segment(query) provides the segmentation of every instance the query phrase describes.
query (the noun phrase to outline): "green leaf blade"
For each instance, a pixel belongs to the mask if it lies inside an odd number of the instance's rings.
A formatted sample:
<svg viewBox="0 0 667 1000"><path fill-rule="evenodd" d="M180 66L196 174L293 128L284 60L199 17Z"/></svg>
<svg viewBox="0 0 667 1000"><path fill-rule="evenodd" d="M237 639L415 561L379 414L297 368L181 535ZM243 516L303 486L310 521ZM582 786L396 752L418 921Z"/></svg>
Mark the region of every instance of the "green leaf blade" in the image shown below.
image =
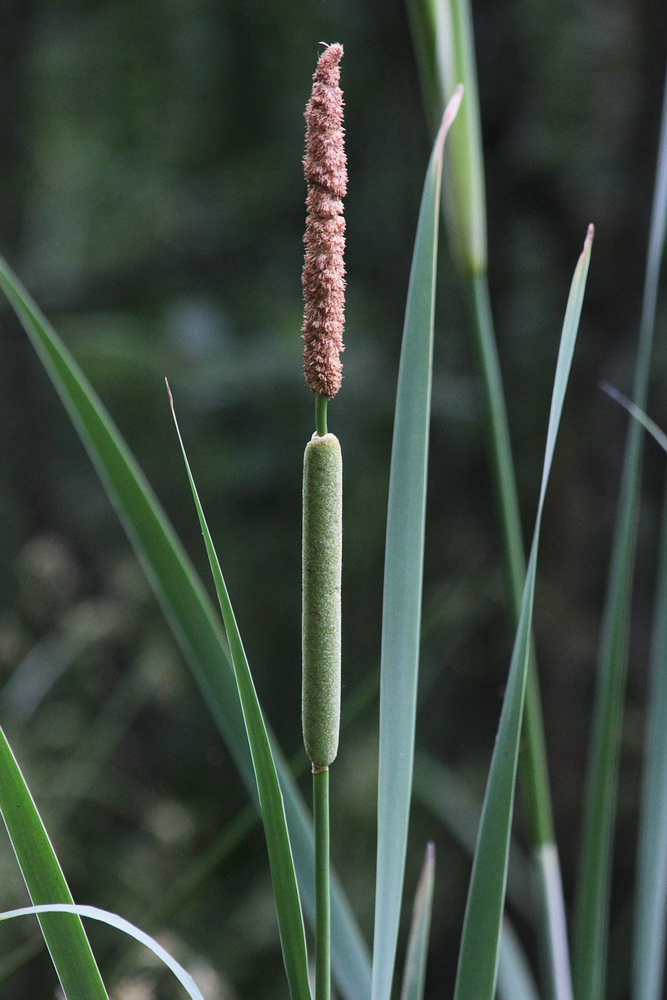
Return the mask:
<svg viewBox="0 0 667 1000"><path fill-rule="evenodd" d="M574 939L574 963L575 997L579 1000L601 1000L605 993L611 875L610 871L628 648L643 444L640 424L633 421L628 429L603 618L602 633L597 669L597 684L585 793L579 868L575 900ZM638 351L632 391L635 405L641 410L646 408L655 325L657 295L667 227L667 77L663 99L661 129L648 248Z"/></svg>
<svg viewBox="0 0 667 1000"><path fill-rule="evenodd" d="M30 896L34 904L74 903L57 858L33 800L3 730L0 728L0 809ZM109 1000L80 918L75 915L54 915L44 914L39 917L42 933L67 1000Z"/></svg>
<svg viewBox="0 0 667 1000"><path fill-rule="evenodd" d="M664 668L667 655L667 486L666 482L663 505L661 550L655 600L653 646L649 689L644 778L640 811L636 907L633 964L633 995L636 1000L659 1000L665 969L665 942L667 934L667 673ZM663 255L667 222L667 72L664 87L660 144L649 243L645 296L646 325L652 330L654 326L659 279ZM662 446L667 451L663 436Z"/></svg>
<svg viewBox="0 0 667 1000"><path fill-rule="evenodd" d="M553 390L539 501L518 626L501 716L489 773L465 914L454 1000L493 1000L497 978L500 941L507 875L509 847L523 709L530 650L538 545L544 501L576 338L594 230L590 227L575 271L565 315Z"/></svg>
<svg viewBox="0 0 667 1000"><path fill-rule="evenodd" d="M393 978L403 884L412 781L421 613L428 436L429 430L436 261L443 146L448 127L458 109L462 93L459 89L445 112L426 175L413 254L400 363L390 475L383 608L380 709L380 752L378 802L378 842L371 1000L389 1000Z"/></svg>
<svg viewBox="0 0 667 1000"><path fill-rule="evenodd" d="M202 532L226 632L257 783L261 811L265 832L285 966L293 1000L310 1000L307 956L302 913L280 785L263 716L225 582L197 490L176 418L170 391L169 394L172 411L185 466Z"/></svg>
<svg viewBox="0 0 667 1000"><path fill-rule="evenodd" d="M637 886L633 964L633 997L637 1000L660 1000L665 966L665 943L667 927L667 672L664 667L667 662L667 498L663 504L662 531L653 630L653 644L647 703L648 718L646 728L643 783L639 824Z"/></svg>

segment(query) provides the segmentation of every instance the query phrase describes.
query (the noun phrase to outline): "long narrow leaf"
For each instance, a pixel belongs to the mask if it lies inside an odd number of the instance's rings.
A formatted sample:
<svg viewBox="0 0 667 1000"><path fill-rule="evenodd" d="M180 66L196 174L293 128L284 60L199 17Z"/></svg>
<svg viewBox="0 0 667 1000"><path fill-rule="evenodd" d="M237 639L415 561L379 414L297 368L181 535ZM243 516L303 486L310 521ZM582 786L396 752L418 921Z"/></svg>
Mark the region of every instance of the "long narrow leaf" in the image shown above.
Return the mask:
<svg viewBox="0 0 667 1000"><path fill-rule="evenodd" d="M97 395L52 327L4 261L0 257L0 283L62 399L132 543L209 708L253 800L257 803L257 790L236 685L224 636L211 602L148 483ZM370 992L370 963L365 945L337 880L332 880L332 964L337 983L346 1000L356 1000ZM314 911L312 826L308 811L274 742L274 757L279 772L304 909L312 921Z"/></svg>
<svg viewBox="0 0 667 1000"><path fill-rule="evenodd" d="M31 899L35 904L74 903L58 860L25 781L7 740L4 731L0 729L0 809ZM44 916L39 918L43 936L67 1000L109 1000L80 918L74 915Z"/></svg>
<svg viewBox="0 0 667 1000"><path fill-rule="evenodd" d="M496 985L500 935L505 893L516 775L530 646L538 546L544 500L576 338L590 256L593 233L591 225L572 282L564 322L554 383L541 487L521 611L498 731L490 768L466 908L454 1000L492 1000Z"/></svg>
<svg viewBox="0 0 667 1000"><path fill-rule="evenodd" d="M225 628L255 772L268 851L284 961L293 1000L310 1000L307 956L302 914L280 786L262 713L223 575L195 484L174 410L173 400L169 391L173 417L202 532Z"/></svg>
<svg viewBox="0 0 667 1000"><path fill-rule="evenodd" d="M393 977L403 883L412 779L421 612L428 435L429 430L437 242L443 147L447 130L457 112L463 91L458 90L446 109L429 164L422 197L410 277L398 383L390 477L384 586L381 666L377 871L371 1000L389 1000Z"/></svg>
<svg viewBox="0 0 667 1000"><path fill-rule="evenodd" d="M640 815L638 850L638 879L635 920L633 990L634 1000L660 1000L664 975L667 920L667 671L664 667L667 663L667 491L666 487L662 518L662 533L655 607L653 644L647 703L647 718L644 759L645 764Z"/></svg>
<svg viewBox="0 0 667 1000"><path fill-rule="evenodd" d="M445 176L444 205L448 218L447 233L455 260L464 274L477 275L485 273L487 265L486 205L479 105L473 39L472 12L469 0L408 0L408 8L426 108L436 127L442 109L453 94L455 86L462 81L466 89L466 100L452 129L445 156Z"/></svg>
<svg viewBox="0 0 667 1000"><path fill-rule="evenodd" d="M633 421L628 430L605 605L597 673L597 685L584 806L582 841L575 906L574 937L574 980L576 1000L601 1000L605 992L610 884L610 865L616 797L620 737L627 662L627 652L642 455L642 434L640 425ZM654 333L657 293L667 225L667 85L666 81L645 282L633 395L636 405L645 410Z"/></svg>
<svg viewBox="0 0 667 1000"><path fill-rule="evenodd" d="M111 912L87 905L50 904L20 908L8 911L0 912L0 921L33 914L65 913L74 915L78 918L85 917L104 923L117 929L130 936L150 950L174 975L183 986L192 1000L204 1000L203 996L190 975L158 942L125 919Z"/></svg>
<svg viewBox="0 0 667 1000"><path fill-rule="evenodd" d="M431 918L435 865L435 844L428 843L423 866L415 896L413 914L406 955L403 981L400 1000L423 1000L426 966Z"/></svg>
<svg viewBox="0 0 667 1000"><path fill-rule="evenodd" d="M636 1000L656 1000L660 997L665 963L665 941L667 926L667 671L665 667L667 660L667 490L666 486L662 518L662 526L654 616L651 666L647 699L647 718L644 759L645 765L639 827L638 878L635 924L633 975L633 994ZM617 401L648 431L667 454L667 435L637 406L610 386L603 384L603 388Z"/></svg>

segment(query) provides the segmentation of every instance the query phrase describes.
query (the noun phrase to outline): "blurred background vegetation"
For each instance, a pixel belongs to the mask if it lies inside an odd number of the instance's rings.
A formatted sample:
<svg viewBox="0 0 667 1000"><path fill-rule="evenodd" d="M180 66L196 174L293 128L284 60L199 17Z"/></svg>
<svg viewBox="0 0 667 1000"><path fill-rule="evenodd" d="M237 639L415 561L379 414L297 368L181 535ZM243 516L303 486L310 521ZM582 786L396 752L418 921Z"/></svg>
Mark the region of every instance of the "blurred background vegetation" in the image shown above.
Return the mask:
<svg viewBox="0 0 667 1000"><path fill-rule="evenodd" d="M376 715L373 687L379 652L384 526L393 401L410 256L429 143L404 5L354 0L225 3L218 0L6 0L0 7L0 248L63 336L113 414L205 579L206 561L169 414L163 379L168 376L266 713L285 751L305 769L300 733L300 467L314 412L300 372L303 111L321 41L342 41L350 183L346 204L348 293L344 389L330 409L330 426L342 440L345 458L344 737L332 778L333 856L366 934L372 933ZM97 904L157 930L200 977L208 998L285 996L263 841L256 826L165 918L148 916L245 806L246 795L85 454L22 331L3 307L0 376L0 714L53 838L77 901ZM532 531L552 375L569 282L589 221L596 223L595 247L573 375L547 508L537 602L537 640L566 887L571 894L598 632L626 418L597 388L603 378L628 391L634 361L667 37L667 8L658 0L516 0L502 4L474 2L489 211L490 278L526 532ZM481 793L512 641L474 366L456 274L444 249L438 298L419 748L440 758ZM648 445L621 796L615 915L622 922L631 890L631 850L641 757L642 705L664 459ZM469 868L468 858L433 816L416 803L407 891L411 894L425 840L433 837L439 850L429 991L450 988ZM34 928L3 925L0 967L3 999L51 995L53 975ZM124 966L113 931L90 929L104 971L115 968L124 1000L174 995L140 954ZM665 304L659 310L651 415L667 426ZM8 842L0 856L3 909L24 900Z"/></svg>

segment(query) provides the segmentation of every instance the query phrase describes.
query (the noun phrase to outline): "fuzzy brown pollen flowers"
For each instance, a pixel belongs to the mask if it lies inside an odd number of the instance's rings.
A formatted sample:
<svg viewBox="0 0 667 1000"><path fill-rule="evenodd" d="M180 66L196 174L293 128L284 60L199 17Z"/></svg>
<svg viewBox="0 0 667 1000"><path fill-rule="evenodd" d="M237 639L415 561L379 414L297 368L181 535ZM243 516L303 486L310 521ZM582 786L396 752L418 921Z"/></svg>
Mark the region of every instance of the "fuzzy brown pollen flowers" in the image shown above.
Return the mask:
<svg viewBox="0 0 667 1000"><path fill-rule="evenodd" d="M342 379L342 366L339 356L343 349L345 286L344 273L345 225L342 199L346 193L347 177L343 122L343 97L339 85L340 75L339 62L343 55L343 47L336 43L327 47L320 56L314 76L311 96L306 108L306 148L304 160L304 174L308 185L306 230L304 240L306 247L302 281L304 300L304 316L302 330L304 345L304 374L306 383L313 392L331 398L339 391Z"/></svg>

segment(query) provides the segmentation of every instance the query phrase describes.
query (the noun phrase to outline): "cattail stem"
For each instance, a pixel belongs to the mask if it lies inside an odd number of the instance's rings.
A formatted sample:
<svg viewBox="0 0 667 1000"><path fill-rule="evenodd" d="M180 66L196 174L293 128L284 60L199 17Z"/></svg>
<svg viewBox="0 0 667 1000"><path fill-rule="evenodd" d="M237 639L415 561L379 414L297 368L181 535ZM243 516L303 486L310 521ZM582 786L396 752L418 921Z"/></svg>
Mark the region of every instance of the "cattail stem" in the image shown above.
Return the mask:
<svg viewBox="0 0 667 1000"><path fill-rule="evenodd" d="M313 783L313 808L315 847L315 890L316 912L315 943L315 1000L330 1000L331 987L330 962L330 873L329 794L329 769L313 767L312 777Z"/></svg>
<svg viewBox="0 0 667 1000"><path fill-rule="evenodd" d="M321 437L327 434L327 418L328 398L320 394L316 394L315 399L315 414L316 434Z"/></svg>
<svg viewBox="0 0 667 1000"><path fill-rule="evenodd" d="M337 754L340 718L340 597L342 542L342 462L339 441L333 434L326 433L326 399L317 409L318 421L325 420L323 436L314 435L305 450L303 486L303 652L302 716L304 744L312 764L315 861L315 1000L330 1000L330 931L329 816L328 766Z"/></svg>

